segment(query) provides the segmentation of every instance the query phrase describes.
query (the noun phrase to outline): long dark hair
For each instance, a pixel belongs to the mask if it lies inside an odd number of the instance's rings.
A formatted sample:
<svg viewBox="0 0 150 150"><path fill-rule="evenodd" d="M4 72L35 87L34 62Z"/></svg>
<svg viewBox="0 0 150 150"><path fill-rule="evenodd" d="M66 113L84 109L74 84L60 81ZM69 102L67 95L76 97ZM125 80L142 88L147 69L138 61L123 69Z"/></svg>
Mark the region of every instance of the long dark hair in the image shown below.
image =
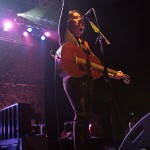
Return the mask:
<svg viewBox="0 0 150 150"><path fill-rule="evenodd" d="M81 12L78 12L80 11L73 9L75 10L70 10L68 16L68 20L71 19L72 15L72 14L76 12L76 13L80 14L81 18L82 16Z"/></svg>

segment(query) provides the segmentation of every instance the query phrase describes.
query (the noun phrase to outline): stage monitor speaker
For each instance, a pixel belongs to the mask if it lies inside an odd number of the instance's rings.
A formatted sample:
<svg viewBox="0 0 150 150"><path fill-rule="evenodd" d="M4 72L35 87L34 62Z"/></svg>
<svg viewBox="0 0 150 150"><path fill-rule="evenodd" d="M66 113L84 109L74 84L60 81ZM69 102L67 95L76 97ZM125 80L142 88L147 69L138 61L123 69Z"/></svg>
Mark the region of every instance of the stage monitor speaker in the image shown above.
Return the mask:
<svg viewBox="0 0 150 150"><path fill-rule="evenodd" d="M143 149L146 150L150 149L150 113L149 113L146 115L136 123L126 136L120 146L119 150L139 150Z"/></svg>

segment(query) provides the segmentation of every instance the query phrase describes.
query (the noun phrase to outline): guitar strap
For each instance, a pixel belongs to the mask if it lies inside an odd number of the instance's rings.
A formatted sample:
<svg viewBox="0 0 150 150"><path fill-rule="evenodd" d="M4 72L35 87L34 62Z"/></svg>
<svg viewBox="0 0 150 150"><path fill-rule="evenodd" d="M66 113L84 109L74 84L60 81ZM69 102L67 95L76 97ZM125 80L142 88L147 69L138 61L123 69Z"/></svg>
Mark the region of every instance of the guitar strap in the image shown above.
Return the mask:
<svg viewBox="0 0 150 150"><path fill-rule="evenodd" d="M90 55L90 51L86 45L85 46L85 41L81 39L81 42L78 40L77 39L79 47L87 54Z"/></svg>
<svg viewBox="0 0 150 150"><path fill-rule="evenodd" d="M81 44L80 46L83 51L88 55L90 55L90 51L86 46Z"/></svg>

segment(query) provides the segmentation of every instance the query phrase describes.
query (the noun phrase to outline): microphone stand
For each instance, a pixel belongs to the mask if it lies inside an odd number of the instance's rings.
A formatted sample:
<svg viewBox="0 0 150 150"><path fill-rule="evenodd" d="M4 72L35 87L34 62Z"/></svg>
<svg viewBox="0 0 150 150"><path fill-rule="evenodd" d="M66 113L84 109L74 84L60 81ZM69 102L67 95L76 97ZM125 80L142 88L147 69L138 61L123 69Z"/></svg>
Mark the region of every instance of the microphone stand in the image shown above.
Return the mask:
<svg viewBox="0 0 150 150"><path fill-rule="evenodd" d="M103 56L104 70L103 74L104 74L105 79L108 90L109 98L110 119L111 123L112 130L112 134L114 142L115 149L118 150L118 142L116 132L117 130L116 125L116 121L115 112L113 104L113 93L111 84L109 79L107 67L105 57L103 46L103 41L102 43L103 39L105 41L107 45L110 45L110 43L107 39L102 33L98 27L91 21L90 22L89 18L86 17L86 18L95 32L98 34L97 40L99 41L100 47L101 52Z"/></svg>

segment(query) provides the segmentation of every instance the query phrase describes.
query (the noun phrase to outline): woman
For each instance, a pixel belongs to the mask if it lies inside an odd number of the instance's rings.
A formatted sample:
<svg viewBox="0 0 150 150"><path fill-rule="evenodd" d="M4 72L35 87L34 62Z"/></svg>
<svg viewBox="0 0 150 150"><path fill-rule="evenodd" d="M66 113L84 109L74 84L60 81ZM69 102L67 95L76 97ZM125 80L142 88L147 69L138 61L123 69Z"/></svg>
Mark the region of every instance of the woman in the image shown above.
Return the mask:
<svg viewBox="0 0 150 150"><path fill-rule="evenodd" d="M73 131L74 129L74 141L75 149L78 150L87 150L87 145L89 130L89 121L91 109L90 107L91 105L91 87L91 80L89 76L85 75L81 77L76 78L72 77L67 74L63 74L63 83L64 89L69 100L71 104L75 115L74 120ZM61 46L65 43L67 42L72 43L79 47L81 47L90 54L92 54L89 47L88 43L82 39L82 35L85 28L85 25L81 15L77 10L73 10L69 11L69 0L62 0L62 9L59 24L59 41Z"/></svg>
<svg viewBox="0 0 150 150"><path fill-rule="evenodd" d="M92 108L91 109L92 103L92 79L90 75L90 69L86 65L88 72L87 70L87 74L80 77L73 77L69 75L69 74L65 72L61 72L63 75L63 83L64 89L73 109L74 113L74 123L73 127L74 131L74 141L75 149L78 150L87 150L88 148L89 127L89 121ZM88 43L82 39L82 35L84 31L85 27L84 20L83 21L82 16L77 10L73 10L69 11L69 1L71 0L62 0L62 9L60 18L59 23L58 32L59 30L59 42L61 47L65 43L71 43L82 49L86 55L93 55L91 51L90 50ZM58 53L57 51L57 55L60 55L59 51Z"/></svg>

